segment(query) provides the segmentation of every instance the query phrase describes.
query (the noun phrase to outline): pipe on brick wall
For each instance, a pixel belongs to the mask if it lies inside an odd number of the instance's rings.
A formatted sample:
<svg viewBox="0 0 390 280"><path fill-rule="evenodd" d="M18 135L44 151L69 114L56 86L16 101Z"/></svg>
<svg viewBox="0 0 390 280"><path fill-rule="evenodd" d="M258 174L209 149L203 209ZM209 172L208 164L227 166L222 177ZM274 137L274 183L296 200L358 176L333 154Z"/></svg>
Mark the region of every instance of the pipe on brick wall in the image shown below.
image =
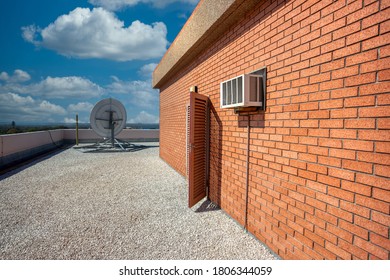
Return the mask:
<svg viewBox="0 0 390 280"><path fill-rule="evenodd" d="M246 185L245 204L245 221L244 228L247 232L248 230L248 217L249 189L249 171L250 149L250 114L248 114L247 127L247 150L246 155L247 153L246 162Z"/></svg>

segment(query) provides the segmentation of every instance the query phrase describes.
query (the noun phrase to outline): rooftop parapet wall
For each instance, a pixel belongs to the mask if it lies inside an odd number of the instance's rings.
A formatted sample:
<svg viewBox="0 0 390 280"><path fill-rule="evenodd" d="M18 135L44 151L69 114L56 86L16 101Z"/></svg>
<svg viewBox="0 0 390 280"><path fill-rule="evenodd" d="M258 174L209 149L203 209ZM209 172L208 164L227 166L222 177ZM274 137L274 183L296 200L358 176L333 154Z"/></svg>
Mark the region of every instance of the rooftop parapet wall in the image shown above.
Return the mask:
<svg viewBox="0 0 390 280"><path fill-rule="evenodd" d="M5 135L0 135L0 168L31 158L51 150L55 149L65 143L75 143L76 135L76 129L60 129L58 130L54 130L44 131L25 133ZM159 130L155 129L151 130L135 129L124 129L116 138L136 142L159 142ZM84 143L97 141L102 139L92 129L79 129L79 141Z"/></svg>

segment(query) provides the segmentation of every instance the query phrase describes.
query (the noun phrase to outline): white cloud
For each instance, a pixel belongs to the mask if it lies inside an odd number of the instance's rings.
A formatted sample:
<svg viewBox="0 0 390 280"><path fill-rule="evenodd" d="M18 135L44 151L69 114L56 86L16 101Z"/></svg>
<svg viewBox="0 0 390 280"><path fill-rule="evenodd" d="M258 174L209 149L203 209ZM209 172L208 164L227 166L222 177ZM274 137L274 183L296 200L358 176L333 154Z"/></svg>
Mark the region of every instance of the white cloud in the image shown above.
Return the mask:
<svg viewBox="0 0 390 280"><path fill-rule="evenodd" d="M31 77L25 72L20 69L17 75L15 70L15 73L11 78L7 79L5 85L0 85L0 93L11 92L22 94L29 94L35 96L39 96L47 98L56 98L60 99L69 98L86 98L99 97L104 93L104 89L87 79L75 76L65 77L49 77L37 83L26 84L14 83L12 82L19 82L26 81Z"/></svg>
<svg viewBox="0 0 390 280"><path fill-rule="evenodd" d="M11 77L7 72L4 72L0 73L0 80L4 81L8 83L16 83L29 81L31 78L31 76L26 72L22 70L18 69L16 69Z"/></svg>
<svg viewBox="0 0 390 280"><path fill-rule="evenodd" d="M64 56L80 58L100 58L119 61L143 60L161 57L165 52L167 48L168 42L166 38L167 33L167 29L164 23L158 22L148 25L137 20L127 27L124 26L124 22L119 20L114 13L108 11L102 8L94 8L92 11L88 8L77 8L68 14L58 17L55 21L45 28L41 29L33 25L22 28L23 34L23 38L37 46L53 50Z"/></svg>
<svg viewBox="0 0 390 280"><path fill-rule="evenodd" d="M147 64L141 67L141 68L138 72L140 75L148 78L151 78L153 72L157 65L157 63L149 63L151 64Z"/></svg>
<svg viewBox="0 0 390 280"><path fill-rule="evenodd" d="M111 93L118 94L127 94L130 98L130 103L137 106L147 108L153 107L157 107L159 99L158 90L152 88L151 81L124 81L120 80L116 77L113 76L113 83L112 83L106 87L107 91Z"/></svg>
<svg viewBox="0 0 390 280"><path fill-rule="evenodd" d="M142 111L136 116L138 117L133 118L128 121L130 123L159 123L159 117L156 116L152 114L148 113L144 111Z"/></svg>
<svg viewBox="0 0 390 280"><path fill-rule="evenodd" d="M66 115L66 110L62 107L58 105L52 103L46 100L36 100L29 96L23 96L13 93L0 93L0 119L5 119L17 121L40 121L45 120L45 121L57 119L61 116Z"/></svg>
<svg viewBox="0 0 390 280"><path fill-rule="evenodd" d="M179 2L182 3L186 3L194 5L198 3L200 1L198 0L89 0L89 1L92 5L97 6L103 7L108 10L115 11L120 10L124 8L134 6L140 3L145 3L152 4L154 7L159 8L163 8L170 4Z"/></svg>
<svg viewBox="0 0 390 280"><path fill-rule="evenodd" d="M88 102L80 102L76 104L70 104L67 109L70 112L76 113L81 112L86 112L90 113L91 112L94 105Z"/></svg>

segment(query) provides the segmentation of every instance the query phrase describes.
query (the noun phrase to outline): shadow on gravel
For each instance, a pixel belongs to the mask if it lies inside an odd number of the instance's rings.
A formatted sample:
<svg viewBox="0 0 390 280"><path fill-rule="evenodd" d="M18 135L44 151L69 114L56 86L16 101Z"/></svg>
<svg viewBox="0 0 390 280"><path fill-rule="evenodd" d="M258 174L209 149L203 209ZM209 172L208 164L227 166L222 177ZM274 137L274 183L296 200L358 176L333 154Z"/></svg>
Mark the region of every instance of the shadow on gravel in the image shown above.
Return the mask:
<svg viewBox="0 0 390 280"><path fill-rule="evenodd" d="M196 213L198 213L214 211L220 210L220 207L209 200L206 200L200 205L198 209L195 210Z"/></svg>
<svg viewBox="0 0 390 280"><path fill-rule="evenodd" d="M0 169L0 181L5 179L26 169L45 160L54 156L70 148L72 146L70 145L62 145L64 146L57 147L53 150L41 153L30 158L28 158L24 160L19 161L9 166L7 166L3 169Z"/></svg>
<svg viewBox="0 0 390 280"><path fill-rule="evenodd" d="M160 146L158 145L144 145L128 144L120 146L115 146L113 147L109 145L102 145L99 143L96 144L88 145L77 147L75 145L74 149L78 150L84 153L106 153L127 152L135 152L151 148L155 148Z"/></svg>

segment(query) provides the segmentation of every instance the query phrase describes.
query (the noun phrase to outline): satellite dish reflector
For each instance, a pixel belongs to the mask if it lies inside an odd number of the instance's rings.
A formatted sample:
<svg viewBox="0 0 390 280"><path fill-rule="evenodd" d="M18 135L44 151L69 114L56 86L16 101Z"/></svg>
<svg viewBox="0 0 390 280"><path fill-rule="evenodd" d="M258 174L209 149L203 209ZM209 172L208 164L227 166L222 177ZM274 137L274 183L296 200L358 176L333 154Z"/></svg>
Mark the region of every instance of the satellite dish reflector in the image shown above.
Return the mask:
<svg viewBox="0 0 390 280"><path fill-rule="evenodd" d="M91 113L90 117L90 121L92 129L99 135L106 138L113 138L121 132L126 125L126 120L127 116L125 108L121 102L115 99L111 98L107 98L100 101L95 105Z"/></svg>

